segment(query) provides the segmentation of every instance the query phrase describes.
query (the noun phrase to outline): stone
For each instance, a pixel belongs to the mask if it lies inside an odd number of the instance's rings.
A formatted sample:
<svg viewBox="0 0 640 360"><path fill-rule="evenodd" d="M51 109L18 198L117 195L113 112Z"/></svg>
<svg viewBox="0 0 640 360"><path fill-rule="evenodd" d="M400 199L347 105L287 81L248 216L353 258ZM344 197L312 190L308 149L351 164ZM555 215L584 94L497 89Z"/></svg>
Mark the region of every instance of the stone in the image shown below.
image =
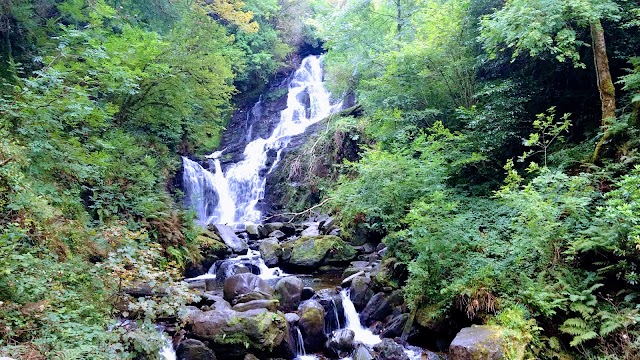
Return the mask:
<svg viewBox="0 0 640 360"><path fill-rule="evenodd" d="M242 312L238 312L231 310L216 310L191 313L187 319L187 324L190 325L193 336L210 342L212 347L221 354L229 355L229 357L241 357L252 351L263 354L270 354L284 352L291 348L289 342L289 327L287 321L281 313L270 312L265 309L258 309Z"/></svg>
<svg viewBox="0 0 640 360"><path fill-rule="evenodd" d="M504 337L505 329L499 326L475 325L471 327L463 328L455 337L449 348L449 355L450 360L472 360L479 359L496 360L504 358L503 349L506 340ZM524 345L520 346L516 346L516 348L521 347L523 351L515 351L523 354L519 356L515 359L522 359L524 355Z"/></svg>
<svg viewBox="0 0 640 360"><path fill-rule="evenodd" d="M244 360L260 360L259 358L252 354L247 354L246 356L245 354Z"/></svg>
<svg viewBox="0 0 640 360"><path fill-rule="evenodd" d="M275 266L279 262L283 252L279 242L277 238L269 238L262 241L259 246L259 251L266 265L270 267Z"/></svg>
<svg viewBox="0 0 640 360"><path fill-rule="evenodd" d="M270 300L273 295L273 288L257 275L251 274L238 274L232 276L225 280L223 294L224 292L224 299L234 305L238 303L246 302L254 300Z"/></svg>
<svg viewBox="0 0 640 360"><path fill-rule="evenodd" d="M321 304L314 300L309 300L300 305L298 313L300 317L299 323L298 323L304 339L307 352L313 352L321 350L324 344L325 339L324 328L325 324L324 320L325 314L325 310Z"/></svg>
<svg viewBox="0 0 640 360"><path fill-rule="evenodd" d="M280 301L280 310L285 311L283 312L293 311L298 308L301 300L302 291L304 287L302 280L294 276L290 276L279 279L275 286L275 293Z"/></svg>
<svg viewBox="0 0 640 360"><path fill-rule="evenodd" d="M344 352L349 352L353 351L355 334L353 330L347 329L340 329L332 332L326 344L326 348L334 354L338 355Z"/></svg>
<svg viewBox="0 0 640 360"><path fill-rule="evenodd" d="M350 297L357 311L362 311L373 296L374 292L370 286L371 280L369 277L363 276L359 276L354 278L351 282L349 289L350 293Z"/></svg>
<svg viewBox="0 0 640 360"><path fill-rule="evenodd" d="M277 238L275 239L281 240L285 239L287 236L285 233L279 230L272 231L274 232L269 233L268 237L273 238Z"/></svg>
<svg viewBox="0 0 640 360"><path fill-rule="evenodd" d="M271 233L275 231L279 231L283 226L284 224L281 222L270 222L272 223L267 223L263 224L264 228L267 233Z"/></svg>
<svg viewBox="0 0 640 360"><path fill-rule="evenodd" d="M307 236L299 238L292 244L291 253L290 264L298 267L317 268L323 265L336 265L350 261L356 256L356 252L354 248L338 237L334 236L324 236Z"/></svg>
<svg viewBox="0 0 640 360"><path fill-rule="evenodd" d="M373 358L369 350L365 345L361 344L357 346L352 355L353 360L373 360Z"/></svg>
<svg viewBox="0 0 640 360"><path fill-rule="evenodd" d="M390 339L383 339L381 343L375 345L374 349L377 353L375 360L410 360L405 352L403 347Z"/></svg>
<svg viewBox="0 0 640 360"><path fill-rule="evenodd" d="M309 287L304 287L301 294L301 301L305 301L310 299L315 295L315 291L313 288Z"/></svg>
<svg viewBox="0 0 640 360"><path fill-rule="evenodd" d="M391 313L392 309L388 301L387 296L381 292L374 295L369 301L365 307L360 314L361 321L364 326L369 326L375 321L380 321L382 320Z"/></svg>
<svg viewBox="0 0 640 360"><path fill-rule="evenodd" d="M320 220L319 227L323 234L327 234L332 230L333 230L335 223L335 219L332 217L328 217L322 221L321 222Z"/></svg>
<svg viewBox="0 0 640 360"><path fill-rule="evenodd" d="M246 241L237 236L234 231L230 226L219 224L215 224L213 225L209 225L211 230L215 232L223 241L227 246L231 248L234 253L242 254L246 254L248 250L248 246Z"/></svg>
<svg viewBox="0 0 640 360"><path fill-rule="evenodd" d="M386 338L393 338L401 336L403 332L406 323L410 315L405 313L406 314L401 314L397 316L392 317L384 326L380 335Z"/></svg>
<svg viewBox="0 0 640 360"><path fill-rule="evenodd" d="M286 312L285 317L287 321L290 325L295 325L299 322L300 318L298 314L294 313L287 313Z"/></svg>
<svg viewBox="0 0 640 360"><path fill-rule="evenodd" d="M268 234L266 230L263 225L249 224L247 224L245 230L250 240L257 240L263 238Z"/></svg>
<svg viewBox="0 0 640 360"><path fill-rule="evenodd" d="M266 309L272 312L277 311L279 306L279 301L275 299L259 299L257 300L253 300L246 302L236 304L231 308L235 311L243 312L246 311L258 309Z"/></svg>
<svg viewBox="0 0 640 360"><path fill-rule="evenodd" d="M184 339L178 346L176 350L176 360L216 360L216 357L213 351L200 341L193 339Z"/></svg>
<svg viewBox="0 0 640 360"><path fill-rule="evenodd" d="M216 275L215 279L206 279L208 280L212 280L212 282L224 283L226 279L234 275L239 274L252 273L253 271L246 265L242 263L233 261L228 261L226 260L218 263L215 274ZM206 291L210 291L208 287Z"/></svg>
<svg viewBox="0 0 640 360"><path fill-rule="evenodd" d="M302 231L301 236L316 236L320 235L319 223L310 223L308 227L307 227Z"/></svg>
<svg viewBox="0 0 640 360"><path fill-rule="evenodd" d="M290 223L283 223L279 230L286 234L288 236L292 236L296 234L296 226Z"/></svg>

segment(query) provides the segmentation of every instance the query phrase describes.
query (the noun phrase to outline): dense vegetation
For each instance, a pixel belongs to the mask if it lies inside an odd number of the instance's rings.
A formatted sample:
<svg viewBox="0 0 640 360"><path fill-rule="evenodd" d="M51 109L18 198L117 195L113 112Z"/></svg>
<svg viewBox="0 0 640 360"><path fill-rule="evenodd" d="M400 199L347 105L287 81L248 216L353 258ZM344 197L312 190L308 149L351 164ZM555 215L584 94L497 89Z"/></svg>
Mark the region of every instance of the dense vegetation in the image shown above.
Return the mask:
<svg viewBox="0 0 640 360"><path fill-rule="evenodd" d="M332 176L343 174L337 187L316 190L331 200L350 236L382 239L389 247L386 263L390 270L377 280L402 288L420 324L427 329L442 329L442 324L497 323L511 328L515 339L528 341L528 357L545 359L586 358L633 359L640 357L640 321L638 269L640 262L640 169L638 149L639 64L638 4L626 1L485 0L449 1L375 1L348 1L319 21L328 52L326 58L335 92L354 93L365 111L364 117L338 119L335 124L351 123L350 131L360 129L359 137L367 140L360 159L330 172Z"/></svg>
<svg viewBox="0 0 640 360"><path fill-rule="evenodd" d="M163 318L175 318L181 306L192 297L178 280L184 263L199 255L192 215L178 207L179 191L174 191L172 180L180 165L178 154L207 152L216 146L239 89L259 92L304 40L304 17L311 12L311 5L272 1L85 1L4 1L0 7L0 300L0 354L26 359L155 357L164 342L154 324ZM171 295L133 298L128 293L143 283L151 286L150 293ZM293 29L302 35L294 37L278 29ZM116 323L117 318L136 320L138 324Z"/></svg>
<svg viewBox="0 0 640 360"><path fill-rule="evenodd" d="M640 358L640 165L640 10L636 2L621 0L355 0L344 1L240 0L93 0L17 0L0 3L0 354L22 358L154 358L164 342L154 324L174 318L192 297L178 278L184 264L198 256L198 232L189 213L179 209L180 194L172 181L180 165L178 154L203 154L216 147L227 120L236 105L256 97L277 72L286 70L300 45L324 43L328 76L335 95L355 96L359 105L350 115L335 119L290 160L287 179L306 185L312 196L302 197L301 187L286 196L301 209L326 197L348 236L387 243L386 271L376 280L402 289L416 319L426 330L491 322L511 328L514 339L526 341L529 358L554 359L584 358L631 359ZM142 284L152 285L146 292L169 296L130 296Z"/></svg>

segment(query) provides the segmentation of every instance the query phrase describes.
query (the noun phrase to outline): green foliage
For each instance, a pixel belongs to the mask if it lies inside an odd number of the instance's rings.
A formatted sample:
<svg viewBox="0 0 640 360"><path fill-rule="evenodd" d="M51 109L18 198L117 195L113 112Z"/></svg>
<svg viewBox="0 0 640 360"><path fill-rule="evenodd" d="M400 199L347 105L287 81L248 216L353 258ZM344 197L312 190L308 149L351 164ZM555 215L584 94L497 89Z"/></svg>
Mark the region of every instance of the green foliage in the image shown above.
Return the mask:
<svg viewBox="0 0 640 360"><path fill-rule="evenodd" d="M555 111L555 107L551 107L546 113L538 114L533 124L534 129L536 132L529 135L529 138L524 140L523 144L530 148L537 148L537 150L530 150L525 152L518 160L522 162L528 158L538 153L542 153L544 167L549 166L547 161L550 148L555 141L563 142L564 138L562 134L568 131L571 124L569 118L571 114L566 113L561 118L556 120ZM529 169L535 169L537 164L532 163Z"/></svg>

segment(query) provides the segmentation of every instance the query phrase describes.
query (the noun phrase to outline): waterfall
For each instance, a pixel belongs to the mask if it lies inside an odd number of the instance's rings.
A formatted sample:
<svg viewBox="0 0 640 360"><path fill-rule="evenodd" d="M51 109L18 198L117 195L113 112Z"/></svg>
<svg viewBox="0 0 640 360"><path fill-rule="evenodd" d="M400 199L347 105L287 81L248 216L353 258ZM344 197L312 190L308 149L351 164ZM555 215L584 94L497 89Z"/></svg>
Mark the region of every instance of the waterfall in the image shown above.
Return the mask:
<svg viewBox="0 0 640 360"><path fill-rule="evenodd" d="M335 299L331 298L331 302L330 308L331 306L332 314L328 312L326 318L325 322L324 333L328 335L332 333L333 331L341 328L340 323L337 304L336 305Z"/></svg>
<svg viewBox="0 0 640 360"><path fill-rule="evenodd" d="M197 163L183 156L183 180L186 205L196 211L199 221L205 225L212 222L214 220L218 223L230 223L234 221L235 205L230 195L228 184L224 179L219 159L217 157L213 159L216 173L212 173L201 166Z"/></svg>
<svg viewBox="0 0 640 360"><path fill-rule="evenodd" d="M381 338L373 333L368 329L363 327L361 324L359 316L352 301L350 300L349 289L343 289L340 293L342 300L346 322L345 327L351 330L355 333L355 341L359 341L366 345L372 346L381 342Z"/></svg>
<svg viewBox="0 0 640 360"><path fill-rule="evenodd" d="M304 340L301 332L298 326L295 327L296 332L296 336L297 335L295 340L296 344L296 356L300 355L304 356L307 355L306 352L304 345Z"/></svg>
<svg viewBox="0 0 640 360"><path fill-rule="evenodd" d="M201 223L260 223L262 213L254 207L263 198L266 181L265 175L272 171L281 159L283 150L288 146L292 137L303 133L307 127L323 119L341 109L342 103L331 103L331 95L325 88L323 80L322 58L318 56L309 56L303 60L301 66L294 74L288 88L287 106L280 114L280 120L268 139L258 138L248 143L244 151L244 160L230 166L225 174L221 171L218 159L222 152L212 154L207 157L214 160L215 174L210 173L188 159L182 159L185 167L184 176L185 191L188 201L188 205L195 209ZM262 107L262 98L246 116L255 118L261 117ZM276 154L274 162L269 166L269 154Z"/></svg>
<svg viewBox="0 0 640 360"><path fill-rule="evenodd" d="M224 262L235 263L255 266L259 271L259 277L265 280L275 279L281 277L287 276L288 274L278 267L270 268L267 266L261 256L259 251L249 249L246 255L240 255L226 259ZM216 279L217 265L215 262L210 268L207 273L193 278L184 279L185 281L190 282L209 279ZM234 269L230 267L226 269L226 277L229 277L235 274Z"/></svg>
<svg viewBox="0 0 640 360"><path fill-rule="evenodd" d="M161 350L159 354L161 359L164 360L175 360L177 359L175 350L173 349L173 345L171 339L169 338L163 333L162 336L165 340L165 344Z"/></svg>

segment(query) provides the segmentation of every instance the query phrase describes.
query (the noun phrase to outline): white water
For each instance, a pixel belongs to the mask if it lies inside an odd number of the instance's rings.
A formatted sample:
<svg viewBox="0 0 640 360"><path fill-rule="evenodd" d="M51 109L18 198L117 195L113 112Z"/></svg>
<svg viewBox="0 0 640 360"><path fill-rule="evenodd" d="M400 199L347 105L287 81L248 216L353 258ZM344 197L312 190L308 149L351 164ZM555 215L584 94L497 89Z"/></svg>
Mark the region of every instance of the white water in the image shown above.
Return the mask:
<svg viewBox="0 0 640 360"><path fill-rule="evenodd" d="M280 267L269 268L265 263L261 256L259 251L249 249L246 255L240 255L225 260L225 261L242 263L247 262L258 267L260 271L259 277L265 280L288 276ZM214 279L216 278L216 264L213 264L207 273L197 277L184 279L185 281L190 282L199 280Z"/></svg>
<svg viewBox="0 0 640 360"><path fill-rule="evenodd" d="M359 341L366 345L372 346L381 342L381 338L377 335L373 334L369 329L365 328L361 325L360 319L353 303L350 299L349 289L343 289L340 293L342 300L346 322L345 327L351 330L355 333L355 341Z"/></svg>
<svg viewBox="0 0 640 360"><path fill-rule="evenodd" d="M166 340L165 344L162 349L161 348L160 355L161 359L168 360L175 360L177 359L171 340L163 334L163 336Z"/></svg>
<svg viewBox="0 0 640 360"><path fill-rule="evenodd" d="M323 119L342 108L342 102L332 104L331 95L325 88L323 80L322 58L318 56L309 56L303 60L301 66L294 74L288 88L287 107L281 113L279 122L268 139L259 138L248 143L244 151L244 159L228 168L225 175L221 170L219 158L222 152L213 153L207 157L214 160L215 173L211 173L188 159L183 158L184 170L183 180L189 206L196 210L200 222L204 224L215 223L260 223L262 213L254 207L263 198L266 181L264 174L272 171L281 159L282 152L289 144L292 137L303 133L307 127ZM261 116L261 101L250 111L253 118ZM276 152L276 157L272 164L268 167L269 153ZM220 200L216 203L212 191L216 193ZM307 107L307 97L309 102Z"/></svg>

